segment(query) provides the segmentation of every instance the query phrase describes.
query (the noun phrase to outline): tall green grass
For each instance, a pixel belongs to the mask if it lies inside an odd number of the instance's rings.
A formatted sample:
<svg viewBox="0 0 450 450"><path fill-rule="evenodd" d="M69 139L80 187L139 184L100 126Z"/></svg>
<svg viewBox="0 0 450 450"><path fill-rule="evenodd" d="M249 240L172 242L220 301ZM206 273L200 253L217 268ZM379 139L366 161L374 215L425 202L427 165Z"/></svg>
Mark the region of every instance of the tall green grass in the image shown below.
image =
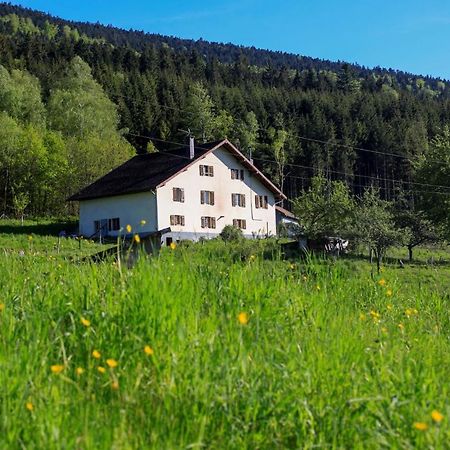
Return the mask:
<svg viewBox="0 0 450 450"><path fill-rule="evenodd" d="M448 292L441 288L450 278L449 268L386 269L380 277L372 277L369 265L362 261L282 261L277 250L256 243L232 248L216 241L202 245L164 249L158 258L142 258L131 270L108 261L99 265L35 256L32 252L0 254L0 412L0 448L90 449L197 448L449 448L450 436L449 423L450 325ZM434 422L430 414L436 409L445 416L441 423ZM247 325L237 320L241 311L249 315ZM428 428L422 432L414 427L415 422L424 422ZM51 365L65 366L59 374L52 373ZM116 368L107 367L108 357L119 362ZM93 349L101 353L100 360L92 356ZM145 354L144 347L150 346L154 354ZM91 322L88 327L81 322L81 317Z"/></svg>

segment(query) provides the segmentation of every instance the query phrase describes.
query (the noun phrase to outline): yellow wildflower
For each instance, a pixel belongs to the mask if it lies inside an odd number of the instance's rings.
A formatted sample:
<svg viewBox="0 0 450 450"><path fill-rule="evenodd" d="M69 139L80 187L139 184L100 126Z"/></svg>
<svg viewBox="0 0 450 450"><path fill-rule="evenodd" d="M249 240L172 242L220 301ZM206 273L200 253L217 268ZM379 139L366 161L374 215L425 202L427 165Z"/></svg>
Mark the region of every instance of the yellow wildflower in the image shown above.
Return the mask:
<svg viewBox="0 0 450 450"><path fill-rule="evenodd" d="M433 410L431 414L432 420L438 423L440 423L444 418L443 414L436 410Z"/></svg>
<svg viewBox="0 0 450 450"><path fill-rule="evenodd" d="M28 240L31 241L33 240L33 236L32 235L28 235Z"/></svg>
<svg viewBox="0 0 450 450"><path fill-rule="evenodd" d="M119 385L118 381L113 381L111 384L111 388L114 390L118 390L119 389Z"/></svg>
<svg viewBox="0 0 450 450"><path fill-rule="evenodd" d="M370 311L370 315L375 322L379 322L380 321L380 317L381 317L379 313L375 311L371 310L373 311Z"/></svg>
<svg viewBox="0 0 450 450"><path fill-rule="evenodd" d="M80 367L77 367L75 371L78 376L80 376L84 373L84 369Z"/></svg>
<svg viewBox="0 0 450 450"><path fill-rule="evenodd" d="M390 289L389 288L386 292L386 296L389 297L391 297L393 295L393 291Z"/></svg>
<svg viewBox="0 0 450 450"><path fill-rule="evenodd" d="M135 234L134 236L134 240L138 245L141 241L139 235Z"/></svg>
<svg viewBox="0 0 450 450"><path fill-rule="evenodd" d="M130 233L131 233L132 229L131 225L129 224L127 224L126 227L127 232Z"/></svg>
<svg viewBox="0 0 450 450"><path fill-rule="evenodd" d="M404 331L404 325L401 323L400 324L399 322L398 327L401 331Z"/></svg>
<svg viewBox="0 0 450 450"><path fill-rule="evenodd" d="M100 366L97 367L98 372L102 373L103 375L106 371L106 369L104 367Z"/></svg>
<svg viewBox="0 0 450 450"><path fill-rule="evenodd" d="M250 255L250 258L248 258L252 261L253 261L257 258L256 257L255 255Z"/></svg>
<svg viewBox="0 0 450 450"><path fill-rule="evenodd" d="M173 242L170 244L170 248L173 250L177 249L176 248L176 244L177 243Z"/></svg>
<svg viewBox="0 0 450 450"><path fill-rule="evenodd" d="M428 425L426 423L422 422L414 422L413 427L416 429L420 431L424 431L428 429Z"/></svg>
<svg viewBox="0 0 450 450"><path fill-rule="evenodd" d="M143 226L146 224L146 220L142 219L140 222L140 225Z"/></svg>
<svg viewBox="0 0 450 450"><path fill-rule="evenodd" d="M94 358L99 359L100 359L101 355L99 351L95 350L93 350L92 355Z"/></svg>
<svg viewBox="0 0 450 450"><path fill-rule="evenodd" d="M87 319L83 317L81 317L81 319L80 319L82 324L86 327L89 327L91 324L91 322Z"/></svg>
<svg viewBox="0 0 450 450"><path fill-rule="evenodd" d="M147 345L144 347L144 351L146 355L152 356L154 353L154 351L152 347L148 345Z"/></svg>
<svg viewBox="0 0 450 450"><path fill-rule="evenodd" d="M57 374L61 373L64 369L64 365L52 365L51 368L51 372L55 374Z"/></svg>
<svg viewBox="0 0 450 450"><path fill-rule="evenodd" d="M34 406L32 402L27 402L26 405L25 404L27 410L31 412L32 410L33 412Z"/></svg>
<svg viewBox="0 0 450 450"><path fill-rule="evenodd" d="M107 365L111 368L114 368L118 366L118 362L114 359L110 359L112 358L106 360Z"/></svg>
<svg viewBox="0 0 450 450"><path fill-rule="evenodd" d="M238 320L241 325L247 325L247 324L249 320L248 314L245 312L241 312L238 316Z"/></svg>
<svg viewBox="0 0 450 450"><path fill-rule="evenodd" d="M379 280L378 283L380 286L385 286L386 284L386 280L383 278Z"/></svg>
<svg viewBox="0 0 450 450"><path fill-rule="evenodd" d="M290 264L290 269L293 270L295 269L295 264Z"/></svg>

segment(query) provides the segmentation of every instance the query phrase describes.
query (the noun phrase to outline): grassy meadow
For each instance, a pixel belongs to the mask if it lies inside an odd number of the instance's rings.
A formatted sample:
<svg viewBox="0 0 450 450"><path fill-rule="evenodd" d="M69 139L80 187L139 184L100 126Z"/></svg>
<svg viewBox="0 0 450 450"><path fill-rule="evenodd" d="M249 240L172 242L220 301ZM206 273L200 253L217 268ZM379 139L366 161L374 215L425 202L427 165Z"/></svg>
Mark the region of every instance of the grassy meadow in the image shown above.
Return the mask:
<svg viewBox="0 0 450 450"><path fill-rule="evenodd" d="M0 448L51 449L205 449L344 448L368 449L391 448L450 448L450 255L441 249L438 264L426 265L428 250L418 251L419 263L399 268L395 258L376 276L367 261L360 258L294 260L284 260L276 246L252 241L236 247L217 242L163 249L159 257L142 258L132 270L111 261L95 264L81 260L83 256L103 248L96 243L61 240L30 224L22 230L13 224L0 225Z"/></svg>

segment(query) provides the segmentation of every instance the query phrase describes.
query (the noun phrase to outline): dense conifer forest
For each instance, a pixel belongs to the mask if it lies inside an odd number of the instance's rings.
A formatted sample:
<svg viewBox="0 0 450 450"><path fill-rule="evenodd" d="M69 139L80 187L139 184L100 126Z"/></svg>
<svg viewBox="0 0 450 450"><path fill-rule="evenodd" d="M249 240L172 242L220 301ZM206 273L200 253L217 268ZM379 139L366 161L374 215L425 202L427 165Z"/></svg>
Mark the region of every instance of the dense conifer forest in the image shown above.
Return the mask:
<svg viewBox="0 0 450 450"><path fill-rule="evenodd" d="M0 3L0 214L41 214L67 212L66 197L136 152L164 150L186 141L184 130L191 129L198 143L226 136L234 142L283 188L291 199L310 185L311 178L319 173L328 179L346 181L354 194L361 194L369 184L378 187L384 199L397 200L400 191L409 203L433 206L439 215L448 208L450 187L449 161L450 83L444 80L392 70L365 67L234 45L193 41L94 24L71 22L5 3Z"/></svg>

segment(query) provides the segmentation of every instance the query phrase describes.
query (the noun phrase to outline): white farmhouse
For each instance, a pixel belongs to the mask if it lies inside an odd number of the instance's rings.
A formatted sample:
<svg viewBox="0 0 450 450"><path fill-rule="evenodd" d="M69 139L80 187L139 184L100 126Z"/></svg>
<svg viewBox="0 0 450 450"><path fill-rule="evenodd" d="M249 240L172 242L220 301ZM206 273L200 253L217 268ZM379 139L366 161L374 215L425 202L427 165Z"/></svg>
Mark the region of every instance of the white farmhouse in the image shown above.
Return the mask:
<svg viewBox="0 0 450 450"><path fill-rule="evenodd" d="M266 177L233 145L227 140L199 145L195 147L192 140L190 146L170 151L138 155L71 197L71 201L80 201L80 216L79 233L87 237L114 236L125 233L126 226L130 225L138 234L151 234L166 230L162 236L162 243L167 245L172 242L186 239L195 240L217 236L227 224L241 228L246 237L276 235L276 203L286 196Z"/></svg>

